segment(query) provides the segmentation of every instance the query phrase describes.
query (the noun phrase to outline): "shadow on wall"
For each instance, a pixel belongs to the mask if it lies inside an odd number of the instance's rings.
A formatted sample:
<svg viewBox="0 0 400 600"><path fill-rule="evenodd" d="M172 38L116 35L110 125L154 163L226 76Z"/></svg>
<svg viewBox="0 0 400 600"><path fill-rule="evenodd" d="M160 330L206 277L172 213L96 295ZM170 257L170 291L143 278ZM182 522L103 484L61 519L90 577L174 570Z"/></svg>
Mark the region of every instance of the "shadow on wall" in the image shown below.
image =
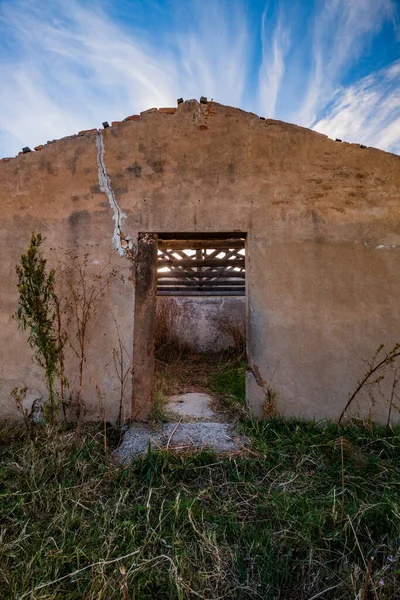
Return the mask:
<svg viewBox="0 0 400 600"><path fill-rule="evenodd" d="M157 297L157 303L155 338L155 346L156 358L163 360L176 358L185 353L213 353L233 347L238 355L245 355L245 297Z"/></svg>

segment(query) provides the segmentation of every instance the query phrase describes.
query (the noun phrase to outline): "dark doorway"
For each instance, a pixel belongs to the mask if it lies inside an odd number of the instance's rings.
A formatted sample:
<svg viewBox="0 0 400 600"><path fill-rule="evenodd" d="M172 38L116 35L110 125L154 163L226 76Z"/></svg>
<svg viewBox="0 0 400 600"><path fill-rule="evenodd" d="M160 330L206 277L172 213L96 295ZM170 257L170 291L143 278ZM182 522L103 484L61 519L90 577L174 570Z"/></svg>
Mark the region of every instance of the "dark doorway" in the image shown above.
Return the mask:
<svg viewBox="0 0 400 600"><path fill-rule="evenodd" d="M246 234L236 232L218 233L177 233L139 234L136 271L134 357L132 420L146 420L162 394L173 394L177 392L205 391L210 373L217 363L228 356L245 356L245 326L246 264L245 250Z"/></svg>

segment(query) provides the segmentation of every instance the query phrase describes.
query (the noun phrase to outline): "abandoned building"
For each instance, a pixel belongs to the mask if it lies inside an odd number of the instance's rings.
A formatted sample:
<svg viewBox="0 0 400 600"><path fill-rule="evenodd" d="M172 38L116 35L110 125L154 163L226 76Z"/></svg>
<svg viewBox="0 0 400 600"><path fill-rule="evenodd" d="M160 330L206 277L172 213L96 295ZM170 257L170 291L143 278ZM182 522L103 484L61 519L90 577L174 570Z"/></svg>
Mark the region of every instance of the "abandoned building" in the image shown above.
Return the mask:
<svg viewBox="0 0 400 600"><path fill-rule="evenodd" d="M179 102L177 108L153 108L101 128L82 132L0 161L1 248L1 341L0 354L1 418L19 416L10 394L14 388L28 386L24 406L28 411L35 399L46 394L43 375L32 358L32 351L13 317L18 303L16 264L27 249L32 231L41 232L45 239L43 250L50 266L58 267L69 253L84 257L93 273L112 270L95 323L90 327L85 369L85 419L117 420L121 387L113 358L119 340L135 366L124 391L124 418L146 420L152 407L154 314L156 302L177 301L186 316L180 326L182 337L207 352L220 344L212 320L221 315L245 322L248 367L245 393L250 411L260 417L271 408L283 415L311 419L337 419L378 346L390 348L400 340L400 157L380 150L333 140L317 132L204 100ZM377 394L372 402L358 401L357 413L385 423L387 412L387 397ZM77 371L69 373L71 387Z"/></svg>

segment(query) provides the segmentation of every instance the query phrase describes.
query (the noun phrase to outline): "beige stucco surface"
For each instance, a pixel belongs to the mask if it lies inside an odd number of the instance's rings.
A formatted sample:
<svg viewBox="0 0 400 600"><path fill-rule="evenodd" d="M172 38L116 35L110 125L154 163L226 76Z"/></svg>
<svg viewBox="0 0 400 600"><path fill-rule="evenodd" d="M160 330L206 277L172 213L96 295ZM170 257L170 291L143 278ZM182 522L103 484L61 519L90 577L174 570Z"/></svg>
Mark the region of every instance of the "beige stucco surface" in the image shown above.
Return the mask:
<svg viewBox="0 0 400 600"><path fill-rule="evenodd" d="M117 343L116 324L127 349L132 348L134 288L131 258L120 255L113 245L115 209L99 183L99 135L104 145L103 159L117 204L127 218L121 221L121 231L135 242L139 232L247 232L247 332L250 363L260 384L273 390L277 410L283 414L321 419L338 417L349 395L365 370L364 360L370 358L379 344L390 346L400 339L399 301L400 283L400 156L337 142L307 129L258 117L230 107L191 101L179 105L175 114L152 112L97 133L85 134L46 145L43 149L0 163L0 237L2 250L0 300L0 354L1 416L16 416L15 407L9 397L11 388L28 384L30 398L44 389L41 376L33 364L25 336L11 318L17 303L15 265L28 243L32 229L46 235L45 254L54 265L68 250L87 255L94 271L110 261L116 272L97 318L90 331L86 388L87 418L99 417L98 387L108 419L114 419L118 410L119 386L111 355ZM248 402L256 414L261 414L264 392L249 374ZM386 420L386 400L379 397L372 409L376 420ZM365 416L369 410L367 400L358 407Z"/></svg>

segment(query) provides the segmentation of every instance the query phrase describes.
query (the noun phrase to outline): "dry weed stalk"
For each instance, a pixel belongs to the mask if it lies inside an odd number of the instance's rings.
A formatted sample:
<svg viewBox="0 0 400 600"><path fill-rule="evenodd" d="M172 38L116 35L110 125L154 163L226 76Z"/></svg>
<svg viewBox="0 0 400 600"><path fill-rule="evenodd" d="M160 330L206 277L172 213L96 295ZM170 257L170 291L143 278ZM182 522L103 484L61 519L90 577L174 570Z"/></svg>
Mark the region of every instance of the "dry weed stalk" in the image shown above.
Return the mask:
<svg viewBox="0 0 400 600"><path fill-rule="evenodd" d="M380 345L376 351L371 361L366 363L368 368L365 374L358 382L356 389L350 396L339 418L338 423L340 425L346 413L355 399L363 389L376 385L379 387L379 385L386 375L386 369L394 367L395 362L400 355L400 343L396 343L391 350L389 350L379 362L376 362L380 354L384 348L384 345ZM390 426L390 418L392 407L400 410L393 402L394 398L399 399L395 391L398 382L397 375L397 370L395 370L389 409L388 422ZM373 397L370 388L370 398L373 403Z"/></svg>
<svg viewBox="0 0 400 600"><path fill-rule="evenodd" d="M231 341L229 348L232 352L237 360L245 359L246 355L246 344L245 321L237 321L227 316L217 315L214 319L215 326L218 332L218 336L224 336Z"/></svg>
<svg viewBox="0 0 400 600"><path fill-rule="evenodd" d="M107 423L106 412L104 408L103 396L101 392L100 386L96 383L95 385L98 401L99 412L102 418L103 425L104 447L104 454L107 460L109 459L109 456L107 440Z"/></svg>
<svg viewBox="0 0 400 600"><path fill-rule="evenodd" d="M113 315L117 336L117 347L113 347L113 359L115 371L119 382L119 409L117 425L121 427L125 419L124 410L124 406L127 401L126 394L126 387L128 382L130 381L134 365L133 360L130 355L121 339L120 332L116 318Z"/></svg>
<svg viewBox="0 0 400 600"><path fill-rule="evenodd" d="M124 566L120 566L121 582L121 586L120 586L122 597L123 600L129 600L129 596L127 578L127 574L126 570Z"/></svg>
<svg viewBox="0 0 400 600"><path fill-rule="evenodd" d="M362 600L368 600L369 593L370 587L371 589L371 584L373 584L372 579L372 571L374 559L372 556L369 560L366 571L365 578L364 588L362 596ZM377 595L374 587L374 593L376 599Z"/></svg>
<svg viewBox="0 0 400 600"><path fill-rule="evenodd" d="M164 362L170 362L179 358L183 355L190 354L190 349L188 345L183 342L177 332L179 328L179 323L182 317L182 310L173 299L163 300L157 303L154 337L155 356L157 360Z"/></svg>
<svg viewBox="0 0 400 600"><path fill-rule="evenodd" d="M344 515L345 492L345 486L344 465L344 439L343 436L340 440L341 448L341 472L342 492L341 513L341 523L343 523Z"/></svg>
<svg viewBox="0 0 400 600"><path fill-rule="evenodd" d="M69 383L66 376L65 363L65 354L68 337L67 332L69 324L69 318L67 312L67 308L69 303L68 299L65 295L64 283L64 279L61 275L56 281L57 292L54 298L56 333L60 350L59 361L59 371L58 375L60 384L60 400L65 422L67 418L66 410L69 403L66 398L66 391L69 387ZM56 271L56 273L61 271L60 266Z"/></svg>
<svg viewBox="0 0 400 600"><path fill-rule="evenodd" d="M27 389L26 386L22 388L15 387L11 392L11 395L16 405L18 410L22 415L25 427L29 436L33 441L33 437L34 438L29 417L28 410L23 407L23 403L26 397Z"/></svg>
<svg viewBox="0 0 400 600"><path fill-rule="evenodd" d="M392 409L394 405L394 399L399 397L396 394L396 389L399 382L398 373L398 368L395 368L394 371L392 386L391 390L391 394L389 402L389 408L387 422L387 427L389 430L391 422L391 417Z"/></svg>
<svg viewBox="0 0 400 600"><path fill-rule="evenodd" d="M79 424L84 410L83 394L84 374L87 358L88 339L89 329L98 316L101 305L111 280L115 275L115 271L110 269L108 262L97 274L89 271L87 253L82 260L79 256L68 254L69 260L65 267L65 279L69 292L69 308L75 328L75 336L68 335L69 343L78 360L78 386L76 400L76 416Z"/></svg>

